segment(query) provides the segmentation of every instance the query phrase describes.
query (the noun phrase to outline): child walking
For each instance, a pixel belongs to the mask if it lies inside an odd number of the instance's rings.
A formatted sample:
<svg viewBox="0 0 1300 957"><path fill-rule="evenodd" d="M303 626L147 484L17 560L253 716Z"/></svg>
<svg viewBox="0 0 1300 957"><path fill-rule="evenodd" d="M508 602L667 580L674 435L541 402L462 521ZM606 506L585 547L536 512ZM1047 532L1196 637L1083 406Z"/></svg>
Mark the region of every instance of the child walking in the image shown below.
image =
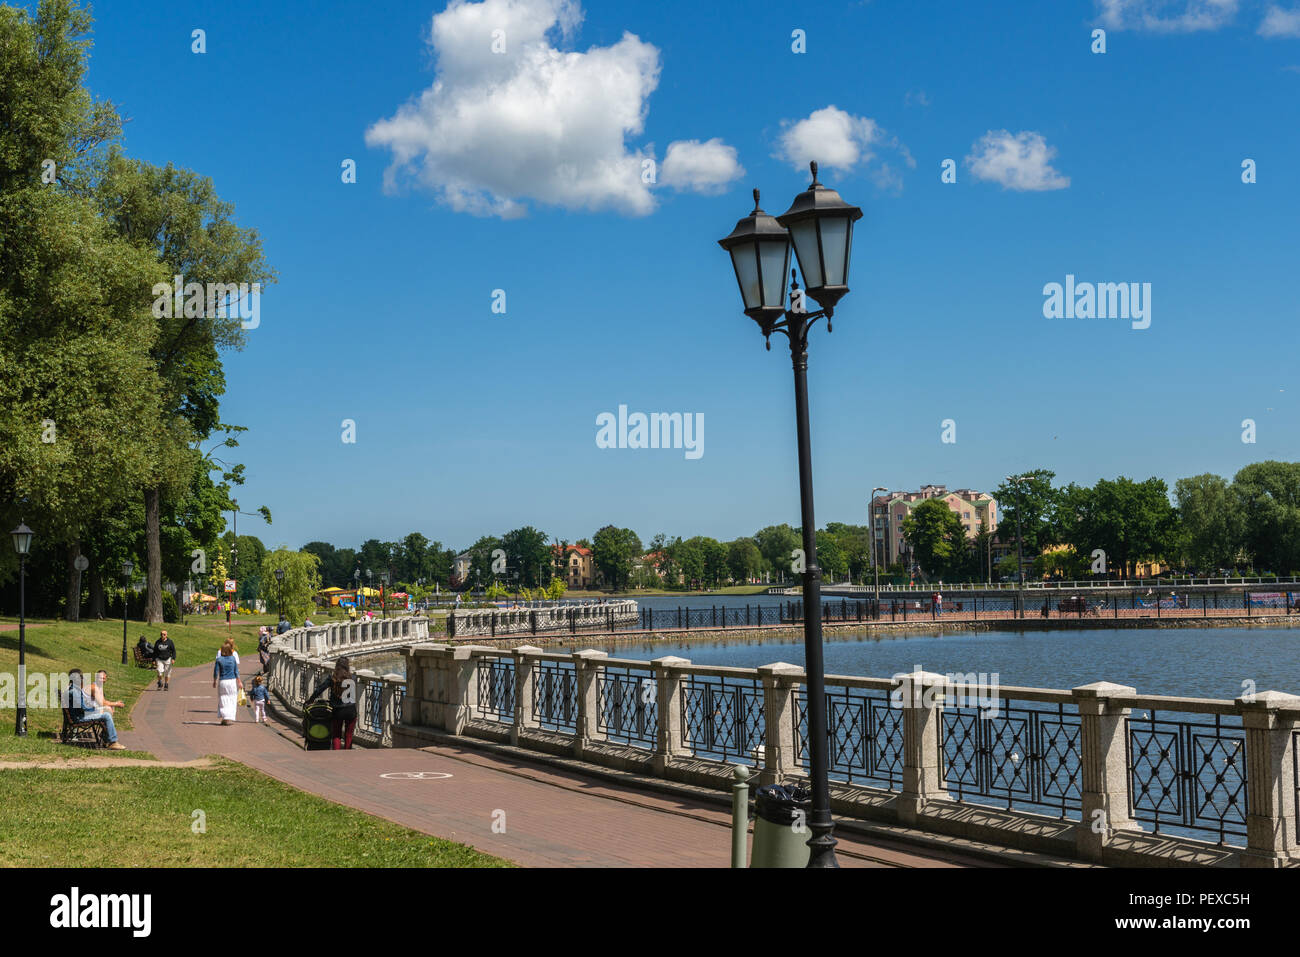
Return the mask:
<svg viewBox="0 0 1300 957"><path fill-rule="evenodd" d="M264 676L260 674L254 677L250 697L253 709L253 718L255 723L266 723L265 708L268 697L268 690L265 684Z"/></svg>

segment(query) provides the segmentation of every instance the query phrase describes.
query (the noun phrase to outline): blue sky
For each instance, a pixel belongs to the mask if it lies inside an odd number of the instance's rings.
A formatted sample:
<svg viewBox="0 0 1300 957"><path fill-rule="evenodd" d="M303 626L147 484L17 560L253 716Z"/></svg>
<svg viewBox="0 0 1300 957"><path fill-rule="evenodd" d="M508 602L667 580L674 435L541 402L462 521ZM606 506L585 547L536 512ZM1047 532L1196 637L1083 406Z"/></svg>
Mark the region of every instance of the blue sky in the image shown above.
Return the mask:
<svg viewBox="0 0 1300 957"><path fill-rule="evenodd" d="M865 210L855 234L851 287L829 335L818 326L810 366L818 522L863 522L870 487L994 487L1009 471L1048 466L1064 481L1233 472L1252 460L1293 457L1297 439L1296 214L1300 207L1300 19L1290 5L1246 0L1070 0L995 4L886 0L863 3L566 3L561 0L358 4L145 1L99 5L89 85L124 112L129 154L197 169L260 233L281 281L261 297L261 324L227 360L223 419L250 427L238 452L249 472L240 507L270 506L276 523L255 530L268 544L395 538L415 529L455 547L526 523L572 541L606 524L725 539L799 517L791 373L783 338L769 353L742 307L720 238L750 209L753 185L774 214L807 186L806 153L821 157L823 181ZM1044 319L1042 287L1070 274L1082 281L1151 283L1152 326L1138 331L1120 319ZM692 461L679 450L598 449L596 415L630 410L704 414L705 455ZM658 183L624 176L654 158ZM1093 29L1106 28L1106 53L1091 53ZM356 160L357 183L341 183L341 162ZM192 30L206 30L206 54L191 53ZM943 160L956 160L957 183L940 182ZM1244 418L1257 422L1257 443L1241 442ZM941 442L942 420L956 420L956 443ZM1241 182L1245 158L1257 162L1257 183ZM341 442L343 419L356 421L356 443ZM792 30L805 30L807 53L792 52ZM506 314L491 311L495 289L506 290ZM505 54L490 52L495 28L504 29Z"/></svg>

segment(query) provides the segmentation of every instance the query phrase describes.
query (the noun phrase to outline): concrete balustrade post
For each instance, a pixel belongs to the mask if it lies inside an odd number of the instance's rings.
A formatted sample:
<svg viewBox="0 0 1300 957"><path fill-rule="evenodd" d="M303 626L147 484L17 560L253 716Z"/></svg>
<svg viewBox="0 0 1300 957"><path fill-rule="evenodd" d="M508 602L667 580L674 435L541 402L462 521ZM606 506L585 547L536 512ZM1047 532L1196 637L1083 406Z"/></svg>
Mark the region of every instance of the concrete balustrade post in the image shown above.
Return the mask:
<svg viewBox="0 0 1300 957"><path fill-rule="evenodd" d="M899 686L891 695L891 706L901 706L903 710L903 742L904 758L902 791L897 802L900 823L912 825L925 813L927 803L950 800L945 788L942 774L940 738L943 706L949 679L943 675L915 670L901 676Z"/></svg>
<svg viewBox="0 0 1300 957"><path fill-rule="evenodd" d="M787 776L799 770L800 764L795 741L794 715L795 711L794 690L806 678L804 669L791 663L777 662L761 666L757 669L763 693L764 743L761 755L756 755L760 786L780 783Z"/></svg>
<svg viewBox="0 0 1300 957"><path fill-rule="evenodd" d="M515 666L515 708L514 719L511 730L511 744L519 745L521 731L537 727L538 723L534 719L534 683L532 679L535 656L543 653L543 649L526 645L515 648L512 652Z"/></svg>
<svg viewBox="0 0 1300 957"><path fill-rule="evenodd" d="M689 659L672 656L665 656L650 661L654 677L657 703L657 735L653 761L654 773L662 776L671 758L678 755L688 753L684 740L682 723L683 699L686 674L680 669L690 665Z"/></svg>
<svg viewBox="0 0 1300 957"><path fill-rule="evenodd" d="M1106 847L1120 832L1141 830L1130 815L1130 779L1128 757L1128 720L1131 709L1118 706L1114 699L1135 696L1135 688L1102 681L1072 689L1081 724L1079 747L1080 761L1081 819L1076 831L1076 848L1081 858L1095 862L1101 862Z"/></svg>
<svg viewBox="0 0 1300 957"><path fill-rule="evenodd" d="M1240 859L1243 867L1281 867L1293 864L1297 846L1295 737L1300 725L1300 697L1275 691L1267 691L1235 699L1246 735L1247 847Z"/></svg>
<svg viewBox="0 0 1300 957"><path fill-rule="evenodd" d="M577 690L578 708L574 746L575 757L582 758L593 743L603 740L604 736L597 726L600 708L598 676L608 653L589 649L573 653Z"/></svg>

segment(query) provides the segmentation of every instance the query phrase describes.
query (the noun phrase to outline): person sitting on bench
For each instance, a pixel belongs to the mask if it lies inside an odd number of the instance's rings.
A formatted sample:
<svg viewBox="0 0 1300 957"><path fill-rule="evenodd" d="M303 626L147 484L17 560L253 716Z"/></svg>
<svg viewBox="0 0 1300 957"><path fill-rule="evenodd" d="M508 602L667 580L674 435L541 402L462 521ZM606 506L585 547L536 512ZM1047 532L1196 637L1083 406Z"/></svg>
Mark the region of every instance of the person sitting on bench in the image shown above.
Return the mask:
<svg viewBox="0 0 1300 957"><path fill-rule="evenodd" d="M98 721L103 722L108 742L108 748L112 750L126 750L117 740L117 734L110 708L97 706L94 700L94 692L99 689L92 684L93 691L88 692L82 688L82 672L78 669L72 669L69 673L70 679L67 700L67 705L72 721L76 723Z"/></svg>
<svg viewBox="0 0 1300 957"><path fill-rule="evenodd" d="M136 647L142 656L147 659L154 659L154 649L151 643L148 642L144 635L140 635Z"/></svg>

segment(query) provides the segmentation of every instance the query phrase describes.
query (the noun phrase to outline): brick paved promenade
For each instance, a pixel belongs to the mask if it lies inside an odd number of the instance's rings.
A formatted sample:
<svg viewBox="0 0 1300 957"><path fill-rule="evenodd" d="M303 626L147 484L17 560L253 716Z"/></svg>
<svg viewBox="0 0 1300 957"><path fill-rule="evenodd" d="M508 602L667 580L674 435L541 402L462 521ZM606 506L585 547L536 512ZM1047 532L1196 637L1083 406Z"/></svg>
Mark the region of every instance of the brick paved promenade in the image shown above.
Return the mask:
<svg viewBox="0 0 1300 957"><path fill-rule="evenodd" d="M169 692L146 689L132 712L135 730L122 732L121 741L129 748L149 751L162 761L188 761L212 754L225 755L295 787L429 834L457 841L526 866L667 867L725 867L729 865L730 813L720 805L665 793L632 789L597 777L458 747L307 752L288 729L252 724L250 710L241 708L237 725L220 726L210 666L175 671ZM953 852L841 832L839 849L842 866L889 867L991 866L987 862ZM256 657L241 661L245 680L258 670ZM504 812L505 833L494 833L492 826L495 812Z"/></svg>

